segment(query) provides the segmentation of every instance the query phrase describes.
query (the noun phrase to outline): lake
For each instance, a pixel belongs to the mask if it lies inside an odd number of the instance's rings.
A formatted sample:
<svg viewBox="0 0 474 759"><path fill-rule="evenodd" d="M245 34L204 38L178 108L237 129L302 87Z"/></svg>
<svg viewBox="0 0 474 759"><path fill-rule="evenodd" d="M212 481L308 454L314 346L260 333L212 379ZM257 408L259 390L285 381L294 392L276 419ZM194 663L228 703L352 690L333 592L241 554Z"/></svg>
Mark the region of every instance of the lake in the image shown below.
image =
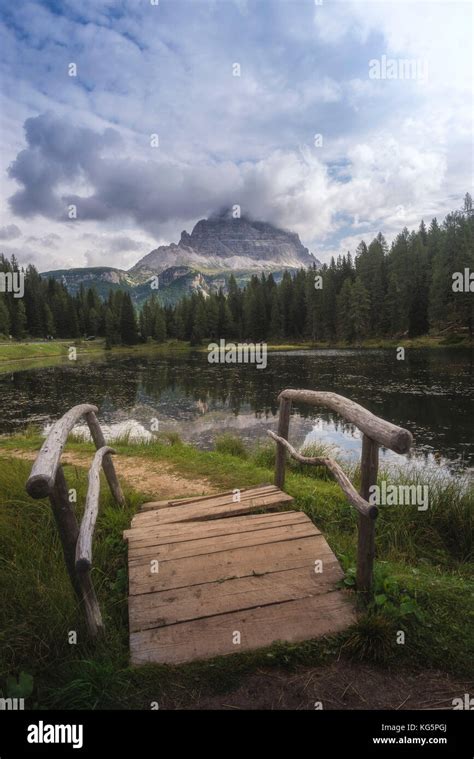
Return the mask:
<svg viewBox="0 0 474 759"><path fill-rule="evenodd" d="M76 362L63 361L57 365L0 374L3 413L0 428L1 433L18 431L31 422L44 428L74 404L92 402L100 408L99 416L108 438L127 433L133 438L148 439L157 420L160 432L177 432L183 439L204 448L211 448L216 436L225 432L236 434L249 443L265 438L267 428L276 429L279 391L287 387L332 391L349 397L391 422L408 428L414 434L415 444L410 457L413 464L434 466L452 474L467 470L474 464L474 443L472 438L473 352L467 349L407 349L405 361L396 360L396 350L306 350L268 353L268 368L259 369L251 365L218 365L208 363L206 352L115 354L106 354L97 359L81 358ZM337 446L344 457L355 460L360 456L360 436L356 429L327 412L294 407L289 439L297 446L317 439ZM386 462L404 464L407 458L388 452L381 452Z"/></svg>

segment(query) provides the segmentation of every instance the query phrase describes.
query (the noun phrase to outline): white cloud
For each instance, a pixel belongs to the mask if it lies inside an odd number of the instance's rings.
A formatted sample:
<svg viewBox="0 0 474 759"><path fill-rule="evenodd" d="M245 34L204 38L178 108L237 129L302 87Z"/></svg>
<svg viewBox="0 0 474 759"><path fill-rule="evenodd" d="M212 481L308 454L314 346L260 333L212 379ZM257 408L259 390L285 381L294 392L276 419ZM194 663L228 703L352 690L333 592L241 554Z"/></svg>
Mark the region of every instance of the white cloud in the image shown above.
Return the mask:
<svg viewBox="0 0 474 759"><path fill-rule="evenodd" d="M9 239L9 247L46 269L56 265L79 265L94 261L125 268L147 249L179 238L180 231L223 204L241 203L250 213L299 232L306 246L319 251L336 249L361 229L395 233L401 225L449 211L454 199L462 196L472 182L471 145L472 119L470 92L471 10L466 2L333 2L314 7L311 3L279 3L236 0L232 3L180 0L156 7L105 0L64 1L61 13L51 14L42 3L11 4L0 42L5 59L0 200L4 204L21 186L4 172L26 146L21 129L25 120L50 110L65 126L54 134L58 151L63 138L71 154L83 149L83 160L76 165L62 156L44 159L45 146L33 148L27 173L20 174L31 186L28 198L44 215L25 216L21 223L24 238ZM428 83L368 80L368 59L384 54L429 59ZM103 144L85 164L84 129L101 134L111 127L123 141L108 157ZM78 196L89 218L72 225L56 219L68 196ZM153 153L148 144L151 132L160 134L160 149ZM20 219L8 210L1 222L8 229ZM316 150L311 143L315 131L324 134L324 147ZM78 80L67 77L67 62L78 63ZM231 64L241 61L242 77L231 77ZM71 123L76 127L71 148L65 140ZM59 171L51 186L51 170ZM34 188L35 175L42 181Z"/></svg>

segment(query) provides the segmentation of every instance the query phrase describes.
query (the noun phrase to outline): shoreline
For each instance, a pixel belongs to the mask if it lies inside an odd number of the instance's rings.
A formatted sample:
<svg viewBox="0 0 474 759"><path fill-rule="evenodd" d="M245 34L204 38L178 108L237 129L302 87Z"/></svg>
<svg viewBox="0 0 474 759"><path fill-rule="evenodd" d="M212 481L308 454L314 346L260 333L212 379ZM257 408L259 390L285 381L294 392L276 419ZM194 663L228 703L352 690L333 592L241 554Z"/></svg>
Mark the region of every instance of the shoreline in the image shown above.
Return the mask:
<svg viewBox="0 0 474 759"><path fill-rule="evenodd" d="M76 347L78 357L90 356L146 353L188 352L193 351L204 352L208 349L205 345L190 346L189 342L174 340L161 343L141 343L129 346L116 346L106 351L103 338L90 343L79 341L66 341L62 340L46 342L34 341L0 343L0 369L13 370L12 363L21 365L31 361L35 365L39 362L61 359L66 359L70 347ZM403 348L426 349L450 349L455 348L472 349L474 345L467 337L454 342L440 336L422 336L415 338L389 339L373 339L364 341L359 344L349 344L342 342L317 342L307 341L283 343L266 343L268 352L312 350L374 350ZM235 339L231 339L227 342L245 343L249 341Z"/></svg>

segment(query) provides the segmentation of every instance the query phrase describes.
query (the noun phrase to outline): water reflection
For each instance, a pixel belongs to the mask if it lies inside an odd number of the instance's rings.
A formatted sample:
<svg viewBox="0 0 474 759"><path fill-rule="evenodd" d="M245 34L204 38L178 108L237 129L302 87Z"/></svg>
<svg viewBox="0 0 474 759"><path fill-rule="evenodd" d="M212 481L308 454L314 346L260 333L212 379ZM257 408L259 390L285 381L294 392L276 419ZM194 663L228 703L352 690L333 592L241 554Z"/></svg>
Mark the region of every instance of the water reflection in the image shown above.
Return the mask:
<svg viewBox="0 0 474 759"><path fill-rule="evenodd" d="M68 362L53 367L15 372L0 377L3 413L1 432L12 432L32 421L45 425L79 402L95 402L111 437L129 427L140 436L150 433L153 418L159 419L161 431L176 431L184 438L206 448L211 447L215 436L224 431L234 432L249 442L265 436L267 427L275 429L278 393L285 387L302 387L336 392L349 397L389 420L411 430L415 438L414 456L418 461L439 466L440 462L453 470L472 466L474 457L471 429L473 387L472 382L473 363L471 350L407 350L405 361L397 361L395 350L357 351L301 351L269 354L267 370L262 371L251 365L210 365L205 353L129 357L109 355L99 360L72 365ZM292 439L297 446L317 438L337 445L350 457L359 456L360 446L357 430L327 412L302 407L294 409L291 431Z"/></svg>

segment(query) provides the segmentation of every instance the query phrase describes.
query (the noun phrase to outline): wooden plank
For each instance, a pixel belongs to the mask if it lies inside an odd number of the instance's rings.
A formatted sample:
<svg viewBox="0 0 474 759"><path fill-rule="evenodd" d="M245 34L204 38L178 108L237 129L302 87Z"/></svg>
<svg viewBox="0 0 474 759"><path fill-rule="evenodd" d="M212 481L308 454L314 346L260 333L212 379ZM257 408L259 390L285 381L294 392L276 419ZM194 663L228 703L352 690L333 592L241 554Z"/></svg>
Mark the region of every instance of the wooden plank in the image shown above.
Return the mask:
<svg viewBox="0 0 474 759"><path fill-rule="evenodd" d="M131 660L133 666L154 662L174 664L260 648L278 641L296 642L336 633L352 625L356 620L353 605L344 591L332 591L325 594L249 610L230 613L138 632L132 632L130 636ZM235 646L236 632L240 633L240 643Z"/></svg>
<svg viewBox="0 0 474 759"><path fill-rule="evenodd" d="M234 490L230 490L219 493L210 494L202 496L190 497L165 501L153 501L144 503L141 508L140 512L159 508L172 507L191 504L192 503L204 503L207 501L212 502L212 505L219 505L220 503L231 502L233 501ZM252 494L266 493L278 490L274 485L264 485L262 486L257 486L240 490L241 499L245 497L251 497Z"/></svg>
<svg viewBox="0 0 474 759"><path fill-rule="evenodd" d="M295 525L286 525L237 534L214 536L189 540L176 543L168 543L160 545L137 546L132 544L129 547L129 564L142 563L146 559L168 560L209 554L247 546L258 546L270 543L293 540L298 538L313 536L319 534L309 520Z"/></svg>
<svg viewBox="0 0 474 759"><path fill-rule="evenodd" d="M217 501L219 504L221 497L225 501L232 501L234 496L235 490L239 490L241 499L253 496L251 495L265 494L276 491L277 489L273 484L265 484L264 485L254 486L249 488L235 489L207 495L196 498L176 499L169 502L170 506L181 505L186 502L188 503L208 501Z"/></svg>
<svg viewBox="0 0 474 759"><path fill-rule="evenodd" d="M173 508L168 508L136 514L132 521L132 528L149 525L154 523L177 522L192 520L202 520L222 518L232 515L240 515L248 513L253 510L269 508L274 508L285 503L291 503L294 498L284 493L277 493L269 496L252 498L241 502L229 503L208 509L201 508L192 504L184 506L179 509Z"/></svg>
<svg viewBox="0 0 474 759"><path fill-rule="evenodd" d="M259 546L258 550L253 546L234 549L202 556L197 556L173 560L159 561L158 572L151 571L157 566L146 559L142 562L129 565L129 585L130 595L142 593L156 592L162 590L225 580L226 578L267 573L311 565L317 560L330 561L333 555L323 536L318 535L288 541L284 540L266 545Z"/></svg>
<svg viewBox="0 0 474 759"><path fill-rule="evenodd" d="M235 503L242 503L250 500L256 497L264 497L279 493L278 489L273 486L269 486L264 488L259 487L245 491L240 491L240 500L235 502L233 493L220 494L200 499L186 499L181 502L173 501L150 502L147 506L153 506L153 508L142 509L137 513L132 521L132 526L134 522L146 521L146 518L150 516L150 512L171 508L174 509L179 505L181 509L186 506L191 506L198 507L204 511L211 510L218 506Z"/></svg>
<svg viewBox="0 0 474 759"><path fill-rule="evenodd" d="M258 529L268 529L272 527L295 524L311 521L304 512L289 511L260 514L252 514L228 518L227 519L192 522L158 524L145 528L135 528L124 532L124 536L129 542L130 547L152 545L159 545L221 535L238 534ZM321 532L315 526L316 532Z"/></svg>
<svg viewBox="0 0 474 759"><path fill-rule="evenodd" d="M129 597L130 630L133 632L226 613L318 595L333 590L336 583L344 576L337 559L333 556L333 562L325 565L323 574L315 574L313 567L305 567L273 573L257 577L253 576L241 578L230 579L222 583L211 583L174 590Z"/></svg>

